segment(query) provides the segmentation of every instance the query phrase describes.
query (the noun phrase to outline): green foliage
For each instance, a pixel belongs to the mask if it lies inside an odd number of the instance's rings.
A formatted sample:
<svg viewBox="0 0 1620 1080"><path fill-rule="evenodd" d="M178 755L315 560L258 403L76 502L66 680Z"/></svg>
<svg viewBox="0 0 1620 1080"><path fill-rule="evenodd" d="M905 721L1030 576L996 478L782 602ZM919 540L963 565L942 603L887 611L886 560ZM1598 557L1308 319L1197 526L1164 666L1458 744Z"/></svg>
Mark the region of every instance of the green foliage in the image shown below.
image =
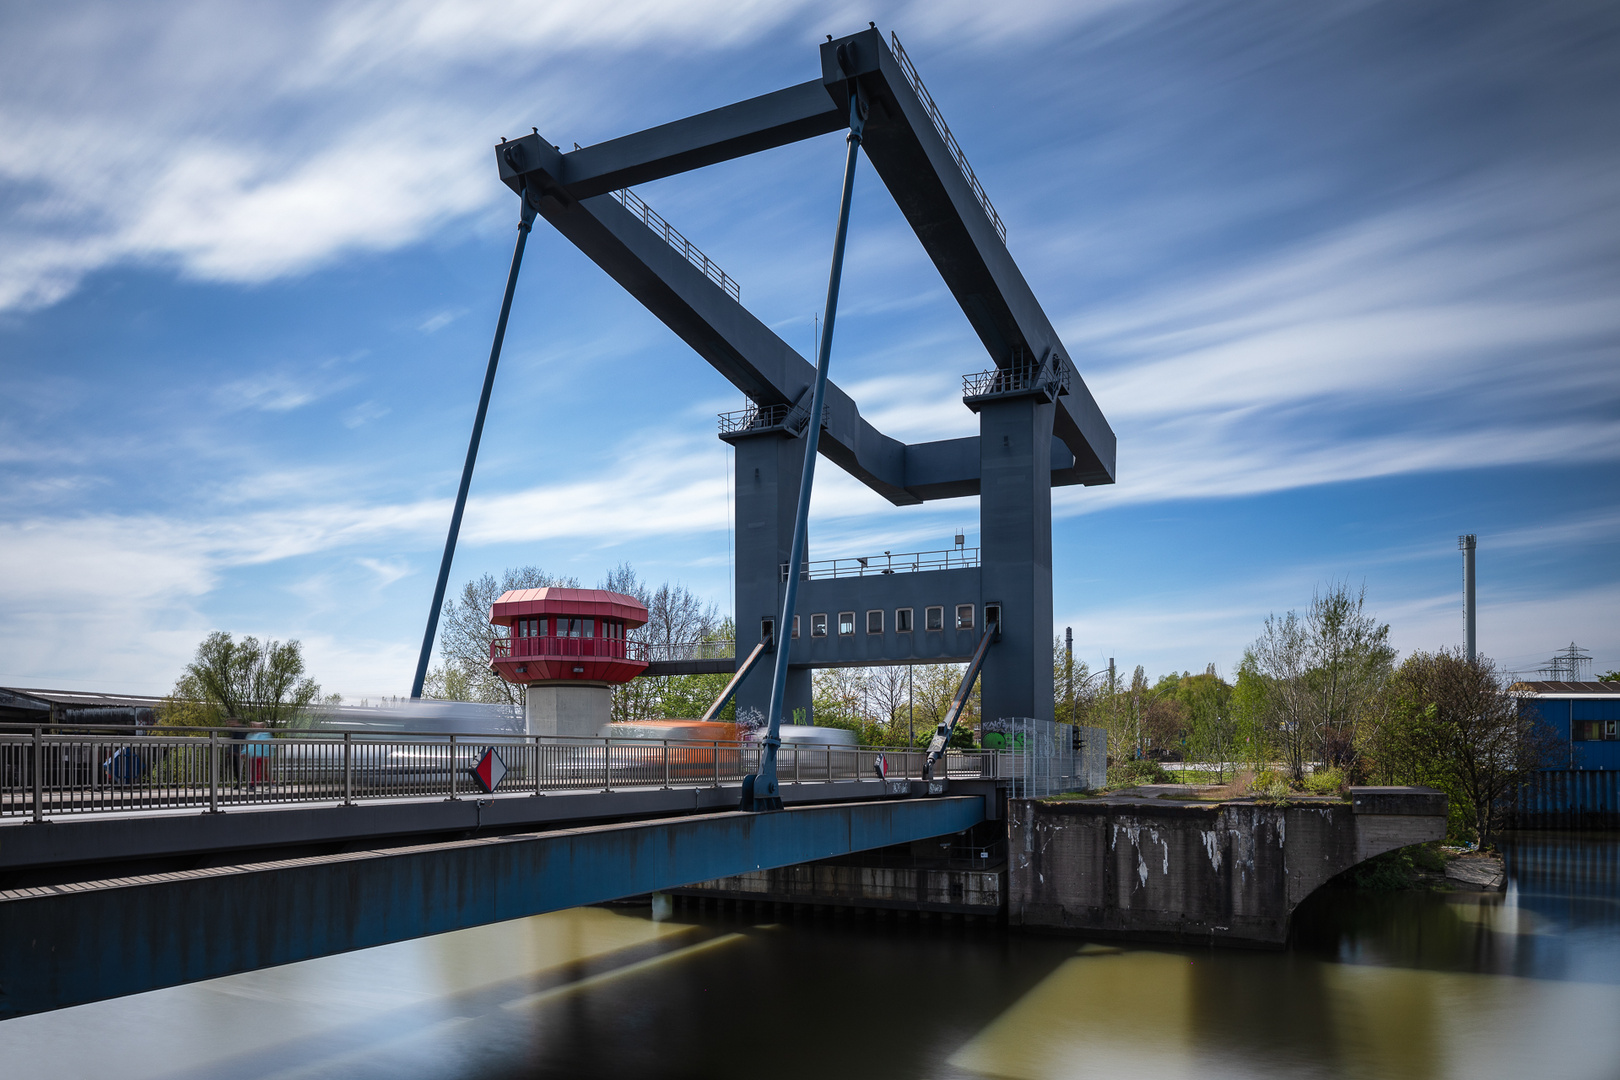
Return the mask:
<svg viewBox="0 0 1620 1080"><path fill-rule="evenodd" d="M1245 654L1245 663L1263 678L1264 696L1260 715L1294 782L1302 782L1310 762L1315 759L1344 769L1354 777L1360 770L1359 752L1369 730L1377 725L1383 689L1392 669L1395 651L1388 643L1389 628L1365 611L1365 588L1352 597L1346 584L1336 583L1314 595L1306 614L1268 615L1262 633Z"/></svg>
<svg viewBox="0 0 1620 1080"><path fill-rule="evenodd" d="M1604 682L1615 682L1620 683L1620 670L1610 670L1595 677L1597 681Z"/></svg>
<svg viewBox="0 0 1620 1080"><path fill-rule="evenodd" d="M247 637L238 642L227 632L213 632L200 643L195 656L160 709L162 723L178 726L213 727L234 723L261 724L273 730L306 726L319 699L319 685L306 675L300 642L294 640L283 643Z"/></svg>
<svg viewBox="0 0 1620 1080"><path fill-rule="evenodd" d="M1415 882L1413 848L1402 848L1376 856L1357 865L1346 872L1345 877L1354 888L1371 891L1398 891L1411 888Z"/></svg>
<svg viewBox="0 0 1620 1080"><path fill-rule="evenodd" d="M1249 791L1256 799L1264 803L1279 806L1286 806L1292 790L1287 772L1267 768L1259 771L1250 780Z"/></svg>
<svg viewBox="0 0 1620 1080"><path fill-rule="evenodd" d="M1307 792L1319 795L1329 795L1338 794L1346 788L1345 774L1341 769L1329 767L1317 770L1305 778L1304 787Z"/></svg>
<svg viewBox="0 0 1620 1080"><path fill-rule="evenodd" d="M1444 855L1438 850L1438 845L1433 843L1426 843L1403 849L1409 853L1414 867L1419 870L1434 873L1444 873L1446 862Z"/></svg>
<svg viewBox="0 0 1620 1080"><path fill-rule="evenodd" d="M1172 783L1176 780L1154 759L1137 759L1110 766L1107 771L1107 786L1111 788L1130 787L1148 784Z"/></svg>
<svg viewBox="0 0 1620 1080"><path fill-rule="evenodd" d="M1559 763L1562 744L1555 734L1531 714L1521 712L1516 699L1506 691L1491 660L1481 657L1470 662L1458 649L1432 653L1418 652L1407 658L1391 681L1386 694L1386 717L1373 739L1372 755L1381 781L1393 784L1427 784L1447 793L1450 805L1449 837L1489 843L1515 791L1533 772Z"/></svg>

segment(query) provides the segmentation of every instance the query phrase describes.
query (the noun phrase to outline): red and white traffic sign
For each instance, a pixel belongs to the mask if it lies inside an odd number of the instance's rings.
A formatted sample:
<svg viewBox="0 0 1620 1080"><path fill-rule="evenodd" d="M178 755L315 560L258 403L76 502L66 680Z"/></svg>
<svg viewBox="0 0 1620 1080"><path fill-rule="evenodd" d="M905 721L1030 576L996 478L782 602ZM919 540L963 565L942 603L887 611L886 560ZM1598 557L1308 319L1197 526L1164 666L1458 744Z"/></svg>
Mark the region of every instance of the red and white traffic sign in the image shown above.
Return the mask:
<svg viewBox="0 0 1620 1080"><path fill-rule="evenodd" d="M493 793L508 770L502 760L492 747L485 752L476 765L469 770L475 780L486 793Z"/></svg>

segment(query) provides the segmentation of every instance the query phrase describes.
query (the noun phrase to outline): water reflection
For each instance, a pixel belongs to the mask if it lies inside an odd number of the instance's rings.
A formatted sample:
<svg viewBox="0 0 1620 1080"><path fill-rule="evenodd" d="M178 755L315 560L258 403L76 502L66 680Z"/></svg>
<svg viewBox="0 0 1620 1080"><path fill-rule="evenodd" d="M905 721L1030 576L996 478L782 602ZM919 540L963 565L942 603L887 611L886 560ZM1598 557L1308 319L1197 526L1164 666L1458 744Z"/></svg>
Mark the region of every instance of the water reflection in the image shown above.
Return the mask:
<svg viewBox="0 0 1620 1080"><path fill-rule="evenodd" d="M581 909L0 1023L0 1073L31 1077L205 1078L658 1077L824 1076L1061 1078L1141 1076L1367 1078L1614 1077L1620 1067L1620 895L1615 888L1620 842L1590 835L1524 837L1510 849L1508 894L1318 894L1300 911L1295 945L1286 953L1128 948L1064 939L929 929L889 922L755 924L721 917L654 922L638 909Z"/></svg>

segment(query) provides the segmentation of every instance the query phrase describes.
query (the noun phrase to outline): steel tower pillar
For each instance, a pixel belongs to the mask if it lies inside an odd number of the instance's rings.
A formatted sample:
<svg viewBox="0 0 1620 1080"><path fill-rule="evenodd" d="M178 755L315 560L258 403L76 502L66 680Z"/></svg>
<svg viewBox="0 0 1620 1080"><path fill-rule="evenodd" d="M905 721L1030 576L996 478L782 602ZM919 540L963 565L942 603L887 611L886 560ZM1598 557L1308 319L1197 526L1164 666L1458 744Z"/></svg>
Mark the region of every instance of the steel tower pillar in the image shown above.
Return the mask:
<svg viewBox="0 0 1620 1080"><path fill-rule="evenodd" d="M720 436L735 450L735 582L736 654L741 659L761 640L765 621L774 623L781 611L783 582L780 568L790 560L797 500L803 468L804 441L781 423L724 433ZM736 712L739 722L766 723L772 690L772 666L762 662L750 672L736 692ZM789 667L784 706L784 723L811 723L811 670ZM791 625L777 632L778 647L790 647ZM754 411L755 423L769 418L763 411Z"/></svg>
<svg viewBox="0 0 1620 1080"><path fill-rule="evenodd" d="M981 480L980 503L981 586L984 609L1000 604L1000 639L986 656L981 675L982 718L989 720L1018 717L1054 719L1052 638L1051 450L1055 396L1039 389L994 394L968 403L979 411Z"/></svg>

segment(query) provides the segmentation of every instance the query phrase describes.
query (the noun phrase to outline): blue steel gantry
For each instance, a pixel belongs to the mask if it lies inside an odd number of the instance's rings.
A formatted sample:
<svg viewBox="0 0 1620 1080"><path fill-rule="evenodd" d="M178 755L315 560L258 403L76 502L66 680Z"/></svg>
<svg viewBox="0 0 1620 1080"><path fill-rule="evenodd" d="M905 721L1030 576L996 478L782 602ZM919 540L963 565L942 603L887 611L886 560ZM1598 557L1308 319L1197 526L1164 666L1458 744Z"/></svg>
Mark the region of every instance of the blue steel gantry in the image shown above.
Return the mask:
<svg viewBox="0 0 1620 1080"><path fill-rule="evenodd" d="M1004 228L904 51L873 28L820 45L821 76L781 90L564 154L537 132L495 147L500 179L522 198L519 245L536 215L554 227L747 396L751 408L722 418L720 437L736 449L736 655L763 643L775 664L754 664L736 688L738 715L768 724L768 752L783 718L811 714L811 669L827 666L967 661L981 662L983 716L1052 719L1051 487L1114 482L1116 438L1004 243ZM980 417L979 436L905 445L864 420L855 401L827 377L853 171L863 149L987 350L994 367L964 379L964 404ZM733 282L626 191L631 186L840 130L849 131L844 186L820 355L810 363L744 307ZM806 514L814 461L818 452L897 506L979 495L981 552L942 567L912 570L904 562L852 576L814 574L806 553ZM774 774L766 764L760 770L760 805L774 806ZM455 541L453 522L433 613L437 613ZM413 693L418 696L434 631L431 618ZM458 520L477 447L476 428L456 509ZM499 351L498 334L480 408L481 421ZM988 633L996 647L979 649Z"/></svg>

